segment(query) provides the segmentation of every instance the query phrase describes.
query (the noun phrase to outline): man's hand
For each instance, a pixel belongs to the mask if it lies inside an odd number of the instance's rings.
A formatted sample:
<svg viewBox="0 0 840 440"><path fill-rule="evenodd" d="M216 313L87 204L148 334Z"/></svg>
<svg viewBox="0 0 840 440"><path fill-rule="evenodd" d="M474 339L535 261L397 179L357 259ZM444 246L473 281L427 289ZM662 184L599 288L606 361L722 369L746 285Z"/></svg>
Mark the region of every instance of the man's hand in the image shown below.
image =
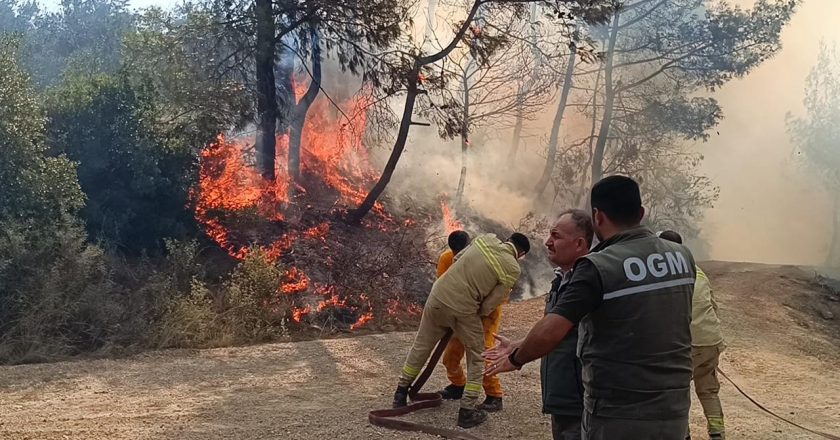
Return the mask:
<svg viewBox="0 0 840 440"><path fill-rule="evenodd" d="M508 356L518 345L518 344L503 336L494 333L493 336L497 341L496 345L493 348L486 350L482 353L482 357L489 362L496 362Z"/></svg>
<svg viewBox="0 0 840 440"><path fill-rule="evenodd" d="M510 361L507 356L497 362L493 363L486 367L484 372L484 376L488 377L493 376L500 373L508 372L518 370Z"/></svg>

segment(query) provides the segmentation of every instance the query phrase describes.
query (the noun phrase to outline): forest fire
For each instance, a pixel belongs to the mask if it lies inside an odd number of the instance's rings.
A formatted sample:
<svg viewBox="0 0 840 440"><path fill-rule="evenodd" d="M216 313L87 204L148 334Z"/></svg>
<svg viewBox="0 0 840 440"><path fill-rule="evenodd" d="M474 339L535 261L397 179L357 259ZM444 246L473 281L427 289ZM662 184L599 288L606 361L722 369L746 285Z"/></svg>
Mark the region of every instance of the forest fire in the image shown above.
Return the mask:
<svg viewBox="0 0 840 440"><path fill-rule="evenodd" d="M326 99L316 100L310 109L305 122L301 144L301 169L304 183L294 185L295 192L290 193L292 183L287 166L290 137L286 135L277 136L274 182L264 179L254 165L254 137L227 138L223 135L201 152L199 182L192 192L195 208L195 217L204 228L208 236L230 255L239 260L245 259L253 249L258 249L268 262L298 263L293 251L300 245L319 243L318 249L325 251L332 228L330 221L322 221L315 225L304 225L299 215L314 208L305 201L324 204L324 198L333 197L332 208L347 209L360 203L377 176L368 159L367 151L362 141L369 97L363 93L342 104L345 111L336 110ZM291 295L296 298L289 312L292 321L300 323L308 316L334 309L346 309L357 318L350 328L354 330L362 327L374 318L370 302L364 294L351 301L334 286L313 281L299 265L287 264L277 295ZM366 224L383 231L399 226L379 202L373 209L375 220ZM328 256L319 262L327 268L333 268L332 259ZM304 88L299 84L295 87L298 100L302 96ZM396 314L400 307L389 307L387 314ZM408 226L414 223L409 218L403 225ZM313 267L304 263L308 273ZM323 297L321 301L306 298Z"/></svg>

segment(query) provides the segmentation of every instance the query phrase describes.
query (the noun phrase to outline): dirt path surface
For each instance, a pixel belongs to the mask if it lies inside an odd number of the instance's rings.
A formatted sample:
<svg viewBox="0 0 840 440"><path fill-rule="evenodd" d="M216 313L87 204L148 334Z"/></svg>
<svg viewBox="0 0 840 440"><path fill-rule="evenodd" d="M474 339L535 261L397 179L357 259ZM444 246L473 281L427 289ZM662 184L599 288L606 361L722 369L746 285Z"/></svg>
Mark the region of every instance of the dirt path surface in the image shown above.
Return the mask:
<svg viewBox="0 0 840 440"><path fill-rule="evenodd" d="M0 438L6 439L424 439L432 437L392 432L367 425L366 411L389 404L394 382L413 335L406 332L348 338L197 351L176 350L150 353L125 359L69 362L0 368ZM810 284L813 274L797 268L723 263L703 264L718 295L729 346L723 356L722 368L755 398L777 412L812 428L835 434L840 433L840 303L829 301L829 295ZM550 439L548 418L540 414L538 365L530 364L520 372L503 377L506 409L472 432L485 438ZM781 440L818 438L763 415L725 382L722 393L729 439ZM523 335L542 312L541 298L507 306L503 327L507 334ZM448 402L441 408L424 411L412 419L454 428L457 405ZM702 414L695 400L691 418L693 432L703 434ZM427 387L434 390L445 385L444 373L437 371ZM826 310L837 318L825 320Z"/></svg>

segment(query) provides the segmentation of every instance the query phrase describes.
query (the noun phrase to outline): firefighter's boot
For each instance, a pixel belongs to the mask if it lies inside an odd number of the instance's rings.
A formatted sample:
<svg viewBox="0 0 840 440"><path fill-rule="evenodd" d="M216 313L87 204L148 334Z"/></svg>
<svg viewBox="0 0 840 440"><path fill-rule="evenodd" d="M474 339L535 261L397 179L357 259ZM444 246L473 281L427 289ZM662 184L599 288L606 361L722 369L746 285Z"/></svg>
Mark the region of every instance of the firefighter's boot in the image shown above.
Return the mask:
<svg viewBox="0 0 840 440"><path fill-rule="evenodd" d="M399 408L407 406L408 393L409 391L408 387L400 387L398 386L394 394L393 408Z"/></svg>
<svg viewBox="0 0 840 440"><path fill-rule="evenodd" d="M462 398L465 386L458 386L451 384L447 386L439 393L444 400L458 400Z"/></svg>
<svg viewBox="0 0 840 440"><path fill-rule="evenodd" d="M488 414L486 411L479 409L471 409L461 408L459 411L457 425L462 428L472 428L484 422L488 418Z"/></svg>
<svg viewBox="0 0 840 440"><path fill-rule="evenodd" d="M478 405L478 409L484 410L488 412L500 412L503 408L503 401L501 397L487 396L485 400L482 404Z"/></svg>

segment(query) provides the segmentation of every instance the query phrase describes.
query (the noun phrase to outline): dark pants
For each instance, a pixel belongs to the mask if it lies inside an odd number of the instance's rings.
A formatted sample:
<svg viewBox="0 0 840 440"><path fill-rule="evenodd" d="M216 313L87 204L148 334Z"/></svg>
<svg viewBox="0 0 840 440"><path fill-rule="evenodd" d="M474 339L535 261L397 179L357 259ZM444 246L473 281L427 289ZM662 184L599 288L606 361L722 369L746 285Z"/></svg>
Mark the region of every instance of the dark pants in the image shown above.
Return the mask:
<svg viewBox="0 0 840 440"><path fill-rule="evenodd" d="M685 440L688 425L688 416L679 419L669 420L637 420L599 417L584 411L582 429L583 433L582 440Z"/></svg>
<svg viewBox="0 0 840 440"><path fill-rule="evenodd" d="M551 415L553 440L581 440L581 417L556 415Z"/></svg>

